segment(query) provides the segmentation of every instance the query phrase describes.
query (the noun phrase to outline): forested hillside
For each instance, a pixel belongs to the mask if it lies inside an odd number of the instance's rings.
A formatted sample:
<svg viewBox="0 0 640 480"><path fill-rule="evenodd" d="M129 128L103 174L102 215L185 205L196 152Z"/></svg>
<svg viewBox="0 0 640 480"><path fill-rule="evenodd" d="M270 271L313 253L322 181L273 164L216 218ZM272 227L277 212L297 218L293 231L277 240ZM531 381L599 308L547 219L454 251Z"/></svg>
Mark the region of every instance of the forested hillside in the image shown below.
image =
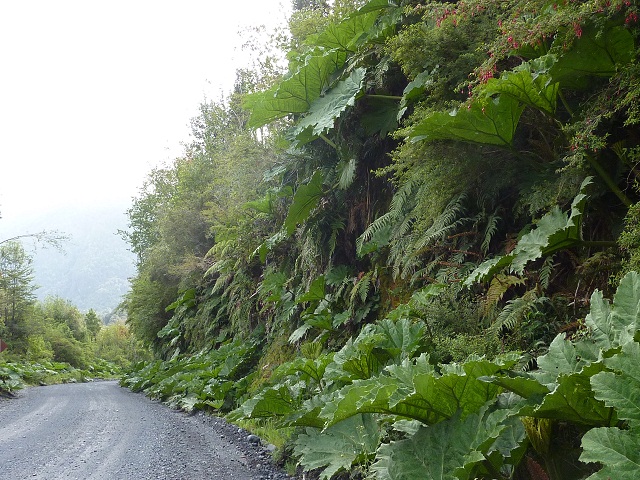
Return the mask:
<svg viewBox="0 0 640 480"><path fill-rule="evenodd" d="M71 300L50 293L38 301L37 294L35 252L55 252L60 260L66 257L55 248L64 246L70 239L58 231L42 230L43 224L37 223L38 230L12 230L3 226L0 249L0 396L9 395L26 384L39 385L72 381L84 381L99 377L114 377L134 361L151 357L132 335L122 319L107 326L103 324L102 316L89 307L83 312ZM67 273L74 278L83 278L87 292L106 275L120 276L123 272L110 270L104 266L118 264L118 249L110 249L113 244L107 237L103 243L105 252L97 252L95 242L88 242L85 253L78 255L78 246L70 252L71 267L77 271ZM51 281L50 286L62 293L70 293L63 286L71 284L59 276L57 281ZM88 229L82 240L89 240L109 222ZM85 306L97 298L89 293L82 299ZM77 223L72 226L75 233L81 225L88 225L75 216ZM87 259L86 252L93 251L99 258ZM54 222L65 215L51 215L49 219ZM97 282L87 277L88 272L94 272ZM60 272L60 267L49 264L54 272ZM104 256L111 251L113 257L107 260ZM101 264L104 271L100 272L96 270ZM17 228L18 223L12 223L11 228ZM111 303L111 310L118 304ZM59 226L68 226L63 221Z"/></svg>
<svg viewBox="0 0 640 480"><path fill-rule="evenodd" d="M288 66L281 72L277 56L261 56L257 67L239 71L234 93L222 101L204 103L192 124L192 139L170 167L154 169L129 210L129 241L139 266L125 303L130 327L156 354L158 360L137 366L122 383L186 410L202 408L229 414L232 419L278 439L280 457L323 478L436 479L634 479L640 477L640 433L637 324L640 305L639 248L640 72L638 61L638 7L635 1L611 0L418 2L410 0L297 1L286 35L281 32L262 51L283 48Z"/></svg>
<svg viewBox="0 0 640 480"><path fill-rule="evenodd" d="M135 274L135 258L127 249L127 245L117 233L125 228L127 219L124 213L127 206L122 204L99 207L88 205L71 205L60 211L48 211L44 208L36 214L1 220L2 239L24 234L46 231L56 231L67 237L56 247L34 243L27 238L22 240L26 249L33 258L34 282L39 287L34 293L41 302L48 296L58 296L69 300L83 312L93 309L102 317L117 308L122 297L129 289L128 278Z"/></svg>

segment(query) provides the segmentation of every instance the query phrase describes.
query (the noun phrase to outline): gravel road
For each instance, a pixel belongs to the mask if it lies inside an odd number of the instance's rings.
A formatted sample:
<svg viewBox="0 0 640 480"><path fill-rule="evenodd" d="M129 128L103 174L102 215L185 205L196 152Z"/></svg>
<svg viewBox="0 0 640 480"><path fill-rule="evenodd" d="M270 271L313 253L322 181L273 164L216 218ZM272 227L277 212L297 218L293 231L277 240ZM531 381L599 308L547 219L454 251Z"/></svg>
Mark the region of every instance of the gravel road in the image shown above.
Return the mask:
<svg viewBox="0 0 640 480"><path fill-rule="evenodd" d="M30 388L20 392L16 399L0 399L0 472L3 478L20 479L151 479L184 480L195 479L253 480L284 479L289 477L271 465L270 456L262 446L247 441L247 433L217 418L200 414L188 415L172 410L141 395L119 387L115 381L69 384Z"/></svg>

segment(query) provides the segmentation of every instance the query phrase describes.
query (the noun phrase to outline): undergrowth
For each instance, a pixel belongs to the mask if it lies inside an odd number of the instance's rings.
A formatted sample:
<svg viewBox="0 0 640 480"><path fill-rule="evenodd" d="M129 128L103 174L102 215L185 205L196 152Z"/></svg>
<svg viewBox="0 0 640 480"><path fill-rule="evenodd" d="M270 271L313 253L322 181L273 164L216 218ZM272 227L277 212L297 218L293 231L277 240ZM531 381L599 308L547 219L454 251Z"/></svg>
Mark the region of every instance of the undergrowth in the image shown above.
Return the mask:
<svg viewBox="0 0 640 480"><path fill-rule="evenodd" d="M546 354L537 358L537 369L522 371L523 355L512 351L491 357L471 355L461 362L441 363L431 359L428 324L400 314L409 312L405 305L384 320L367 326L336 353L305 348L306 353L277 367L261 390L249 396L246 390L257 374L256 368L256 344L236 340L211 351L138 365L122 379L122 384L184 410L205 409L227 414L227 418L265 437L277 446L284 463L283 452L290 452L302 468L328 480L351 474L381 479L534 479L637 479L640 447L640 415L633 399L640 395L640 380L635 372L640 359L638 338L640 305L640 275L632 271L622 279L611 305L598 290L591 296L590 311L578 332L568 339L563 333L554 338Z"/></svg>
<svg viewBox="0 0 640 480"><path fill-rule="evenodd" d="M87 369L78 369L67 363L50 361L34 362L16 360L12 361L0 361L0 395L11 396L18 390L30 385L44 385L74 382L84 382L99 378L104 379L117 378L122 372L118 366L103 360L97 360L90 364Z"/></svg>

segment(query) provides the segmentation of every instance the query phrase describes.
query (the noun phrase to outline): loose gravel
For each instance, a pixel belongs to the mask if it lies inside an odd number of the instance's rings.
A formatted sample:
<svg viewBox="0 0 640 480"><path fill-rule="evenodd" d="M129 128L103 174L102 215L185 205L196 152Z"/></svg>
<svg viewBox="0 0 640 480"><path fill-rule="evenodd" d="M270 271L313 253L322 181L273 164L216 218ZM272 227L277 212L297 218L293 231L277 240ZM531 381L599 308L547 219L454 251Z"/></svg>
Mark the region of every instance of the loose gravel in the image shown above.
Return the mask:
<svg viewBox="0 0 640 480"><path fill-rule="evenodd" d="M0 462L3 478L22 479L110 479L147 479L180 480L219 479L230 480L283 480L292 478L272 463L269 446L264 446L260 439L218 418L202 414L187 415L122 388L114 381L28 388L19 393L15 399L0 399Z"/></svg>

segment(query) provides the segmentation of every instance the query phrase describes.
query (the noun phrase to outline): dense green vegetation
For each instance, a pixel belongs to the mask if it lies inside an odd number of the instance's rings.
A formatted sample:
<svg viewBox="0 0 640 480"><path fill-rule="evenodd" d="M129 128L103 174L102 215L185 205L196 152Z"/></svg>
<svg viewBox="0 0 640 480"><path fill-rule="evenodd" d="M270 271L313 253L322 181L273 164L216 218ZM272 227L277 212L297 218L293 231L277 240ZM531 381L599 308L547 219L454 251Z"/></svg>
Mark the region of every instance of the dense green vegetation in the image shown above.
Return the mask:
<svg viewBox="0 0 640 480"><path fill-rule="evenodd" d="M93 309L83 314L70 301L57 297L48 297L43 301L36 301L34 293L37 287L33 282L32 258L17 239L0 242L0 337L7 346L6 350L0 353L0 394L10 393L26 384L41 384L55 382L80 381L85 379L111 377L118 375L123 367L127 367L133 362L149 356L139 344L122 322L105 326Z"/></svg>
<svg viewBox="0 0 640 480"><path fill-rule="evenodd" d="M93 309L101 318L114 311L120 303L122 295L128 291L128 280L135 272L135 257L127 248L126 243L116 232L125 228L127 202L102 206L82 204L66 207L62 210L47 211L46 207L42 210L15 217L0 219L0 229L4 238L40 229L53 230L65 233L57 248L40 244L32 238L23 238L23 244L33 257L34 281L39 288L34 292L38 300L44 301L47 296L58 296L69 300L83 312Z"/></svg>
<svg viewBox="0 0 640 480"><path fill-rule="evenodd" d="M152 171L130 210L129 242L138 259L138 271L125 302L131 331L156 352L157 361L137 365L122 383L182 408L215 410L256 426L277 425L290 435L280 452L323 478L439 479L506 478L527 479L636 478L638 474L637 378L639 283L638 163L640 159L638 39L638 6L626 0L431 2L374 0L332 3L296 1L288 36L277 36L289 64L279 76L276 59L264 57L259 70L239 71L236 89L225 101L203 104L193 123L193 139L173 164Z"/></svg>

